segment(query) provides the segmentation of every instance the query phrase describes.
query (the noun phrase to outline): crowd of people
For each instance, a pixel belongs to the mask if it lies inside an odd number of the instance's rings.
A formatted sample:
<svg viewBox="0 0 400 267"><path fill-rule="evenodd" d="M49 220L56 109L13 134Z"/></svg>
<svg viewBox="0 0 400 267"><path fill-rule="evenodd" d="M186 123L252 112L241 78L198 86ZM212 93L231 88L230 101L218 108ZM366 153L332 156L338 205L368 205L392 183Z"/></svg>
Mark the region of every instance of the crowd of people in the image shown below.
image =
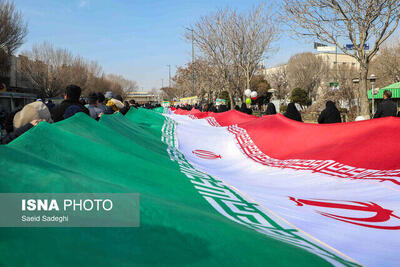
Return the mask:
<svg viewBox="0 0 400 267"><path fill-rule="evenodd" d="M392 94L390 90L385 90L383 94L383 100L378 106L376 113L374 114L374 118L388 117L391 116L396 117L396 116L400 117L400 112L397 111L397 105L391 100ZM320 113L317 120L319 124L340 123L342 122L342 120L340 112L333 101L327 101L325 109ZM230 110L230 105L220 104L222 105L215 106L211 103L206 103L204 104L196 104L192 105L188 104L182 105L177 105L174 107L179 108L186 110L190 110L193 108L206 112L213 112L217 113L224 112ZM296 121L303 122L302 116L297 107L295 103L292 102L288 104L286 111L282 114L288 118ZM261 115L272 115L277 114L275 105L270 101L266 106L266 111ZM246 103L242 103L241 108L237 105L235 106L235 110L240 111L247 114L252 115L252 109L247 106Z"/></svg>
<svg viewBox="0 0 400 267"><path fill-rule="evenodd" d="M41 121L45 121L51 123L60 121L68 118L79 112L83 112L94 119L98 121L103 114L111 114L118 112L124 115L132 108L143 107L149 109L160 107L160 104L152 104L148 103L140 105L133 100L124 101L121 95L114 95L110 90L104 94L100 92L89 94L87 98L81 98L81 87L74 85L68 85L65 90L64 99L60 104L56 105L50 100L44 102L40 99L12 112L8 114L0 113L0 124L1 128L5 133L1 135L0 144L7 144L36 125ZM392 95L390 91L386 90L383 95L384 100L379 104L376 112L373 118L378 118L392 116L400 116L400 112L397 112L397 105L391 99ZM333 101L327 101L325 109L320 114L318 118L318 123L322 124L342 122L340 112ZM211 103L202 103L204 104L184 105L178 105L175 107L187 110L195 109L206 112L225 112L231 109L229 104L214 105ZM295 103L289 103L286 110L283 115L288 118L296 121L303 122L302 117ZM267 104L264 115L272 115L277 114L276 107L272 102ZM235 110L251 115L253 110L244 103L240 107L235 105Z"/></svg>
<svg viewBox="0 0 400 267"><path fill-rule="evenodd" d="M100 92L96 93L91 93L86 99L81 97L81 87L74 85L70 85L65 88L64 99L60 104L56 105L50 100L44 102L40 99L26 105L7 114L2 113L0 120L1 130L5 132L1 136L0 144L7 144L30 129L35 126L41 121L45 121L51 123L61 121L70 117L79 112L83 112L94 119L98 121L103 114L111 114L118 112L124 115L132 108L137 108L142 107L150 109L161 106L157 104L148 103L140 105L133 100L124 101L121 95L114 95L110 90L104 94Z"/></svg>

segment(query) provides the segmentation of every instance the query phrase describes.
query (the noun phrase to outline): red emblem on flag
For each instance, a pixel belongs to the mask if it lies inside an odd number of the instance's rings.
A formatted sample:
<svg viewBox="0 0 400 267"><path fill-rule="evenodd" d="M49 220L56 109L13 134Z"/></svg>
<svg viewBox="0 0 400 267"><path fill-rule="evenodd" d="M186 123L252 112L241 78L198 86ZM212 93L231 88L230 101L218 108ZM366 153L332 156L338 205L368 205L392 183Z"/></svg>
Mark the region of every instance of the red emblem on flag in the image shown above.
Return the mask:
<svg viewBox="0 0 400 267"><path fill-rule="evenodd" d="M345 201L323 200L324 199L318 200L319 199L313 200L297 199L293 197L289 197L289 199L295 202L298 206L302 206L306 205L332 209L344 210L348 210L355 211L359 214L363 214L365 212L370 215L367 217L349 217L325 212L316 210L316 212L324 216L337 220L348 223L365 227L380 229L391 230L400 230L400 217L393 214L393 210L386 209L377 204L373 202Z"/></svg>
<svg viewBox="0 0 400 267"><path fill-rule="evenodd" d="M205 159L214 159L221 158L221 156L216 154L213 152L205 150L195 150L191 152L197 156L197 157Z"/></svg>

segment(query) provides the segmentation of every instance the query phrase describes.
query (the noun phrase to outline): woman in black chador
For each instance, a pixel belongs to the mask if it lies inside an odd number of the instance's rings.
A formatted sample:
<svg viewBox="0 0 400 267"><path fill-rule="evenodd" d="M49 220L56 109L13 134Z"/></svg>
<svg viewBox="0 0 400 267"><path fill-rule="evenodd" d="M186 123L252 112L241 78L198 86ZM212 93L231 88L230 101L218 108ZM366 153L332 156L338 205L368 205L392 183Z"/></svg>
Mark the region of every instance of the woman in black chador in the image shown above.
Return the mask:
<svg viewBox="0 0 400 267"><path fill-rule="evenodd" d="M336 108L335 103L331 101L327 101L326 103L326 107L321 113L318 118L318 123L322 124L333 123L339 123L341 122L341 118L339 110Z"/></svg>
<svg viewBox="0 0 400 267"><path fill-rule="evenodd" d="M268 103L266 111L266 115L273 115L277 114L276 109L274 104L270 102L271 103Z"/></svg>
<svg viewBox="0 0 400 267"><path fill-rule="evenodd" d="M286 111L283 115L288 118L294 120L301 122L302 122L301 114L300 113L297 109L294 103L289 103Z"/></svg>

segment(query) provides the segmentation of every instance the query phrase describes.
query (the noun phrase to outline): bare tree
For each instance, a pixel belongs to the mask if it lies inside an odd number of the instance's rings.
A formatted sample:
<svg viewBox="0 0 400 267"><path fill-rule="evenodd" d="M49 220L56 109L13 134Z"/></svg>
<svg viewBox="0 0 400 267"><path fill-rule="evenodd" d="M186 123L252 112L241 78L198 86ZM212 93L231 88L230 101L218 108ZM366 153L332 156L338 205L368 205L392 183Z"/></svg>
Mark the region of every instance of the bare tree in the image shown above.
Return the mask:
<svg viewBox="0 0 400 267"><path fill-rule="evenodd" d="M194 42L210 65L214 67L215 72L223 79L223 85L221 89L228 92L231 103L234 103L233 98L236 95L241 97L246 86L249 86L250 81L254 74L259 68L259 63L266 58L266 54L270 49L272 41L275 39L277 31L275 26L272 22L272 17L262 4L249 12L241 14L234 10L227 8L205 17L201 17L199 21L192 26ZM187 30L186 35L187 40L192 40L192 32Z"/></svg>
<svg viewBox="0 0 400 267"><path fill-rule="evenodd" d="M360 66L359 72L360 82L361 115L370 116L367 94L367 80L370 62L377 53L382 43L390 37L397 27L400 19L400 1L396 0L385 0L381 1L375 0L283 0L283 15L287 23L293 32L303 37L308 35L320 41L336 45L346 54L352 56L359 62ZM343 45L342 41L347 42L348 39L354 46L354 53L349 52ZM373 43L368 51L363 48L369 42Z"/></svg>
<svg viewBox="0 0 400 267"><path fill-rule="evenodd" d="M30 81L41 97L52 97L61 95L68 84L76 84L82 88L82 95L87 95L91 92L99 92L112 91L116 94L120 94L125 97L126 92L137 88L136 82L128 80L119 75L110 75L106 76L103 71L101 66L95 61L87 61L79 56L75 56L66 49L55 48L50 44L45 43L33 46L32 50L22 52L20 56L20 71L21 76Z"/></svg>
<svg viewBox="0 0 400 267"><path fill-rule="evenodd" d="M276 98L280 100L286 100L289 98L289 94L290 90L288 78L287 67L286 65L281 65L283 66L278 66L275 70L267 74L266 77L267 80L270 84L272 88L276 90L274 94L275 94Z"/></svg>
<svg viewBox="0 0 400 267"><path fill-rule="evenodd" d="M173 101L181 97L182 97L181 92L175 87L164 87L160 89L162 92L163 99L165 99L172 102Z"/></svg>
<svg viewBox="0 0 400 267"><path fill-rule="evenodd" d="M15 50L21 46L27 34L27 26L23 19L21 13L15 9L13 2L6 1L0 0L0 76L7 77L11 62L11 56Z"/></svg>
<svg viewBox="0 0 400 267"><path fill-rule="evenodd" d="M338 90L334 90L335 94L333 98L336 102L343 101L341 102L347 103L349 114L348 114L351 119L355 119L356 115L357 115L353 107L356 103L354 102L359 96L359 92L355 85L352 81L354 77L356 77L358 70L356 67L349 64L345 65L338 65L338 74L337 78L340 85Z"/></svg>
<svg viewBox="0 0 400 267"><path fill-rule="evenodd" d="M225 85L224 80L220 75L217 68L207 61L200 58L196 60L194 64L189 63L182 67L178 67L175 75L172 79L174 82L174 87L179 91L181 96L193 96L193 93L199 97L202 98L206 96L210 99L212 98L214 92L221 92ZM193 65L197 66L196 67L196 87L194 92L192 92L192 71Z"/></svg>
<svg viewBox="0 0 400 267"><path fill-rule="evenodd" d="M21 13L15 9L15 6L13 2L9 1L0 0L0 48L10 55L11 54L22 45L25 38L27 34L27 25L24 21Z"/></svg>
<svg viewBox="0 0 400 267"><path fill-rule="evenodd" d="M287 71L290 89L299 88L304 90L308 93L308 97L316 99L317 91L328 72L328 65L324 62L322 58L318 57L311 53L306 52L294 55L290 59L287 66Z"/></svg>
<svg viewBox="0 0 400 267"><path fill-rule="evenodd" d="M60 93L69 81L68 68L72 64L74 59L71 53L64 49L56 49L51 45L47 43L33 46L32 50L21 53L22 57L21 58L20 71L23 76L28 79L39 92L42 97L51 97L59 95Z"/></svg>
<svg viewBox="0 0 400 267"><path fill-rule="evenodd" d="M259 68L259 63L267 58L268 53L271 49L272 42L277 39L277 25L272 16L263 5L259 5L251 10L248 14L237 14L234 10L230 15L227 25L227 35L229 39L228 43L230 52L233 58L234 66L238 66L243 72L246 78L246 88L250 88L250 82L253 76Z"/></svg>
<svg viewBox="0 0 400 267"><path fill-rule="evenodd" d="M107 79L111 81L112 82L119 84L121 87L125 92L129 92L137 90L139 89L137 82L132 80L126 79L121 75L109 74L107 75Z"/></svg>
<svg viewBox="0 0 400 267"><path fill-rule="evenodd" d="M224 83L224 88L226 88L232 101L233 99L233 92L229 86L229 82L231 78L232 60L228 47L229 38L227 31L227 25L231 11L227 9L225 10L220 10L216 13L206 17L201 17L199 21L192 26L194 38L194 42L199 49L210 64L215 66L218 73L223 79ZM187 31L186 38L191 40L192 36Z"/></svg>
<svg viewBox="0 0 400 267"><path fill-rule="evenodd" d="M379 78L375 86L382 87L392 84L390 83L395 83L400 82L400 40L396 40L387 45L386 44L381 48L379 53L376 57L371 63L371 72L377 75Z"/></svg>

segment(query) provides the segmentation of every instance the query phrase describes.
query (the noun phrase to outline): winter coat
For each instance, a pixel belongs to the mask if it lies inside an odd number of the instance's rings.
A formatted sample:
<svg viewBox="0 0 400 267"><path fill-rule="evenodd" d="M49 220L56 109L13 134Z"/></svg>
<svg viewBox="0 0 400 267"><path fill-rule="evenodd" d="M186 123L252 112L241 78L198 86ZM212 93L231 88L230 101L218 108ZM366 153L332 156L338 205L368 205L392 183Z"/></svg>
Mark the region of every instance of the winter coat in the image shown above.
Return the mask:
<svg viewBox="0 0 400 267"><path fill-rule="evenodd" d="M379 118L392 116L396 116L397 112L397 108L395 103L389 99L384 99L378 106L377 110L374 116L374 118Z"/></svg>
<svg viewBox="0 0 400 267"><path fill-rule="evenodd" d="M289 103L286 111L283 115L288 118L294 120L301 122L302 122L301 114L300 113L297 109L294 103Z"/></svg>
<svg viewBox="0 0 400 267"><path fill-rule="evenodd" d="M92 118L93 118L97 120L99 117L99 116L103 111L99 108L94 105L90 105L88 106L89 114Z"/></svg>
<svg viewBox="0 0 400 267"><path fill-rule="evenodd" d="M60 121L64 119L64 117L63 117L66 110L69 106L76 105L80 107L81 107L82 111L88 115L89 115L89 110L85 107L77 100L72 100L69 99L65 100L58 105L55 106L51 111L51 115L54 122L56 122Z"/></svg>
<svg viewBox="0 0 400 267"><path fill-rule="evenodd" d="M21 135L33 127L34 126L30 123L28 123L23 126L19 128L18 128L2 137L0 141L0 144L7 144Z"/></svg>

